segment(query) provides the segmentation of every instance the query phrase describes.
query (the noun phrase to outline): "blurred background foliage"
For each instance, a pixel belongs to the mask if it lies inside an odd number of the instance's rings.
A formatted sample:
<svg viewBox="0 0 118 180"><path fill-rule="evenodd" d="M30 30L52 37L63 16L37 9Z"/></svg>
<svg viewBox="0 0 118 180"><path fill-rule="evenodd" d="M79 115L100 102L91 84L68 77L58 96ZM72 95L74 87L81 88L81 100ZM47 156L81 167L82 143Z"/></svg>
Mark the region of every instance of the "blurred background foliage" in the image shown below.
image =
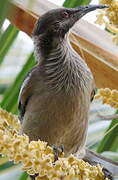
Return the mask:
<svg viewBox="0 0 118 180"><path fill-rule="evenodd" d="M21 31L11 24L6 20L6 16L8 9L8 0L3 0L5 1L1 1L0 8L0 103L1 107L12 113L18 114L18 110L17 105L19 91L24 78L26 74L35 64L35 60L33 54L33 45L30 39L27 43L18 35L25 35ZM114 113L114 109L108 106L103 105L99 102L93 102L91 106L89 119L90 119L89 131L88 132L87 147L98 152L103 154L105 156L118 161L118 127L112 128L118 121L117 119L111 121L113 122L107 121L103 121L98 117L96 115L98 111L105 113ZM0 156L0 180L28 180L29 178L27 174L21 171L20 165L15 165L11 162L8 162L6 157ZM69 7L76 7L80 5L84 5L89 4L92 0L80 0L82 1L74 0L66 0L62 6ZM10 73L9 70L12 63L16 65L14 70L12 67ZM105 133L111 129L113 128L106 136ZM16 64L17 59L20 62Z"/></svg>

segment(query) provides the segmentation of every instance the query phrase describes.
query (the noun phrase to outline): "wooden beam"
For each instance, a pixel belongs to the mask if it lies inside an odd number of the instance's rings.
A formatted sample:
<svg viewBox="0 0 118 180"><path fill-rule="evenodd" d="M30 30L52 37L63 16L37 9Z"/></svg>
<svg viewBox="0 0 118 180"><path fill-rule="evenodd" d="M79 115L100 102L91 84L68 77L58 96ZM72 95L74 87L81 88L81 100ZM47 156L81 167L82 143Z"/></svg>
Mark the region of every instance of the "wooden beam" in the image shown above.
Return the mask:
<svg viewBox="0 0 118 180"><path fill-rule="evenodd" d="M100 29L84 20L80 20L74 27L71 32L69 38L72 45L75 50L83 57L90 68L94 75L97 87L101 88L102 86L103 88L108 87L114 89L118 89L118 47L114 44L113 43L111 39L111 35L105 31L100 30ZM31 36L31 33L35 23L38 18L43 14L49 10L55 8L57 8L57 6L51 3L46 0L44 2L41 0L32 0L34 1L26 0L14 0L10 5L10 10L8 15L8 19L18 28L26 33Z"/></svg>

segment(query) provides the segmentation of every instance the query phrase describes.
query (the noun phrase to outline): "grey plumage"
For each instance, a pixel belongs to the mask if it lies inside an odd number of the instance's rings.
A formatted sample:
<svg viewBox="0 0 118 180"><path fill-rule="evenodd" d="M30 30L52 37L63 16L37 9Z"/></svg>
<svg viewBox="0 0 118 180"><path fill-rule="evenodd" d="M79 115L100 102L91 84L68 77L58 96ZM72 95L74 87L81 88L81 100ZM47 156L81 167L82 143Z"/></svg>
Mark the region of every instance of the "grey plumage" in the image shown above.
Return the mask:
<svg viewBox="0 0 118 180"><path fill-rule="evenodd" d="M22 131L29 135L31 140L36 140L40 139L46 141L51 145L57 145L64 144L64 150L66 154L74 153L84 147L88 125L88 113L92 91L94 90L94 82L92 74L90 70L87 66L84 61L72 48L68 40L68 36L60 37L62 36L48 36L46 32L40 35L42 36L36 34L37 30L37 25L33 34L33 38L35 46L35 55L37 58L38 64L31 72L25 80L21 93L20 98L21 108L26 102L26 96L29 97L23 118ZM48 49L44 47L48 40ZM73 137L73 141L70 142L71 137ZM42 56L42 48L44 54Z"/></svg>
<svg viewBox="0 0 118 180"><path fill-rule="evenodd" d="M42 16L37 22L34 29L33 34L34 47L35 51L35 56L37 61L37 65L33 68L24 81L21 89L19 98L20 118L22 122L22 133L25 133L29 136L30 140L36 140L40 139L49 143L49 145L54 145L58 146L62 144L64 145L64 151L66 155L73 153L81 152L84 148L86 140L88 125L88 114L90 103L94 93L95 87L94 80L92 74L90 70L82 58L74 51L69 42L67 33L77 20L81 17L88 12L97 8L103 8L106 6L99 5L97 6L86 6L73 9L69 8L62 8L50 11Z"/></svg>
<svg viewBox="0 0 118 180"><path fill-rule="evenodd" d="M93 78L91 72L85 64L83 60L73 51L70 57L67 53L64 59L59 58L59 64L53 64L54 61L48 59L45 64L38 64L31 73L27 80L21 93L22 98L21 100L21 104L24 104L25 100L25 93L29 97L30 95L29 103L27 104L26 111L24 114L22 127L24 132L29 135L32 140L36 140L39 138L46 141L51 145L55 144L56 145L64 144L66 154L67 153L75 153L78 149L84 145L85 141L88 124L88 113L90 102L91 94L94 88ZM73 136L73 146L70 142L71 136ZM40 119L37 121L37 117ZM58 61L58 57L56 60ZM46 66L49 65L49 67Z"/></svg>

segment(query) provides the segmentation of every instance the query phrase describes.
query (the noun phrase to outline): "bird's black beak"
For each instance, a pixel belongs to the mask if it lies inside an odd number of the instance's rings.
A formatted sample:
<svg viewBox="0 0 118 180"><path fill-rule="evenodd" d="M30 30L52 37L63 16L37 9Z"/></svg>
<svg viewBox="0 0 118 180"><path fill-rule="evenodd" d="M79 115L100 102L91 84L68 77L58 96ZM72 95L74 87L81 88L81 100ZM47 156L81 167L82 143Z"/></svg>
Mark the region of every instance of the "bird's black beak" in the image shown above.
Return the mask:
<svg viewBox="0 0 118 180"><path fill-rule="evenodd" d="M93 10L107 8L109 7L106 5L88 5L86 6L80 6L76 8L72 9L74 10L73 14L74 12L75 16L79 17L77 18L79 19L83 16L89 12L93 11Z"/></svg>

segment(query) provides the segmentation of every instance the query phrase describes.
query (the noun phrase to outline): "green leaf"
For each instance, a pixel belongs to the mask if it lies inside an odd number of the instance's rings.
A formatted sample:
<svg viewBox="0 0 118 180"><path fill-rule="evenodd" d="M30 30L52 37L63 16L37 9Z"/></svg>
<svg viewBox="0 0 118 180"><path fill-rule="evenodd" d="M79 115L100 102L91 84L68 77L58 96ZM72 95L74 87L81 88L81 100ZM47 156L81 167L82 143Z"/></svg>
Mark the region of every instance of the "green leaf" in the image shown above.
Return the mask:
<svg viewBox="0 0 118 180"><path fill-rule="evenodd" d="M24 174L23 172L18 180L27 180L28 176L28 174L24 172Z"/></svg>
<svg viewBox="0 0 118 180"><path fill-rule="evenodd" d="M110 124L110 121L100 121L98 117L97 116L97 111L99 111L99 106L97 110L95 108L98 104L98 102L94 102L91 107L92 108L90 114L90 119L89 123L88 134L86 146L91 149L94 148L94 150L96 150L100 142L102 137L103 137L104 133L107 129ZM99 133L99 137L98 135Z"/></svg>
<svg viewBox="0 0 118 180"><path fill-rule="evenodd" d="M118 153L117 152L113 152L109 151L110 152L106 151L100 154L103 156L109 158L115 161L118 161Z"/></svg>
<svg viewBox="0 0 118 180"><path fill-rule="evenodd" d="M112 128L114 129L110 131L112 132L109 132L102 140L98 147L97 152L100 153L104 151L115 151L113 152L118 151L118 119L113 119L107 131L106 132L110 130ZM115 128L112 127L116 126ZM117 112L118 114L118 111Z"/></svg>
<svg viewBox="0 0 118 180"><path fill-rule="evenodd" d="M66 0L63 5L64 7L73 8L78 6L85 5L89 4L92 0Z"/></svg>
<svg viewBox="0 0 118 180"><path fill-rule="evenodd" d="M28 58L27 62L26 63L19 74L18 75L13 83L9 89L8 87L8 89L5 93L3 99L1 103L1 107L4 109L5 109L10 112L15 113L17 113L17 102L20 88L26 74L35 64L35 60L33 54L33 52Z"/></svg>
<svg viewBox="0 0 118 180"><path fill-rule="evenodd" d="M18 34L19 30L14 26L10 24L8 27L1 36L0 39L0 64L3 62L4 58L9 50L11 46Z"/></svg>
<svg viewBox="0 0 118 180"><path fill-rule="evenodd" d="M1 84L0 87L0 94L3 94L8 87L9 86L5 84Z"/></svg>
<svg viewBox="0 0 118 180"><path fill-rule="evenodd" d="M0 5L0 30L2 26L6 17L7 11L9 9L8 6L8 1L10 0L1 0Z"/></svg>
<svg viewBox="0 0 118 180"><path fill-rule="evenodd" d="M16 165L13 164L13 162L9 162L11 161L7 162L3 164L0 165L0 171L10 168Z"/></svg>

